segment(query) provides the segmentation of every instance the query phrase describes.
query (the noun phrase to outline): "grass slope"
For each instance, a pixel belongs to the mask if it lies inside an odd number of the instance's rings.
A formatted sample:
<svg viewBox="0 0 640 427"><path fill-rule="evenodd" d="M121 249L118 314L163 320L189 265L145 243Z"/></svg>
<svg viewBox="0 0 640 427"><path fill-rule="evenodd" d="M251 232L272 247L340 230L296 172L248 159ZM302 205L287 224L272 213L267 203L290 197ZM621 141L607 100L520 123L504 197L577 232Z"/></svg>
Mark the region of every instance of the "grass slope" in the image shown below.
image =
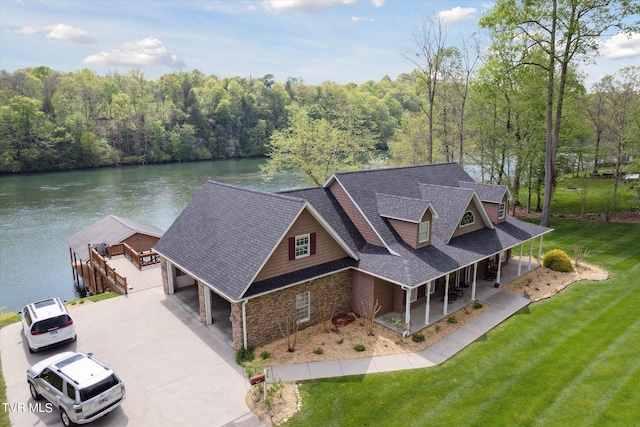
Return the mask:
<svg viewBox="0 0 640 427"><path fill-rule="evenodd" d="M310 381L302 384L303 409L286 424L293 426L323 425L331 426L518 425L570 426L637 425L640 418L640 318L637 308L640 304L640 225L608 224L573 221L556 221L551 225L557 230L545 238L544 251L559 247L571 255L574 243L585 244L590 251L586 261L600 265L610 271L611 279L605 282L582 282L572 285L556 297L529 306L439 367L408 371Z"/></svg>

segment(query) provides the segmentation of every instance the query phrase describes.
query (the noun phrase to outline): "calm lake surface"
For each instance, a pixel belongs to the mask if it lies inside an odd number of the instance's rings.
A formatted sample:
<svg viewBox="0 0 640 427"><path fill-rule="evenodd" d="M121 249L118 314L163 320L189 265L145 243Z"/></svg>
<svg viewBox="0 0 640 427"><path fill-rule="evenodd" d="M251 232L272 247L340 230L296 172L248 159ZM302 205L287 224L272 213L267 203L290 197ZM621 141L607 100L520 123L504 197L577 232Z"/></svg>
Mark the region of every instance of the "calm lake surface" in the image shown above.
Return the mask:
<svg viewBox="0 0 640 427"><path fill-rule="evenodd" d="M53 296L69 299L76 299L68 246L65 239L109 215L114 215L140 221L166 230L188 203L199 188L209 179L264 191L277 191L311 186L302 174L284 173L267 182L259 172L259 167L266 159L241 159L205 162L134 166L90 170L7 176L0 176L0 307L7 311L18 311L27 303ZM478 180L477 168L466 167L469 173Z"/></svg>
<svg viewBox="0 0 640 427"><path fill-rule="evenodd" d="M267 182L263 180L258 168L266 159L242 159L204 162L133 166L115 168L9 176L0 176L0 306L7 311L18 311L27 303L53 296L74 300L75 294L68 246L64 239L109 215L114 215L147 223L166 230L188 203L199 188L209 179L265 191L275 191L309 186L309 182L300 174L282 174Z"/></svg>

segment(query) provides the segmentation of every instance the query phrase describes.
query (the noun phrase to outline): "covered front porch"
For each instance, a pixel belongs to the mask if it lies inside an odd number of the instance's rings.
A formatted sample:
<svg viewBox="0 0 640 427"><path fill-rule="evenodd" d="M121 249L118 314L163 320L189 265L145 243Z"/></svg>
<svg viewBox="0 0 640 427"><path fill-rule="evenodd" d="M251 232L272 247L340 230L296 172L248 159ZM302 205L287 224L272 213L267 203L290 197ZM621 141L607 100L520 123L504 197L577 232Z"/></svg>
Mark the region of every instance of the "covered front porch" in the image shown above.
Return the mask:
<svg viewBox="0 0 640 427"><path fill-rule="evenodd" d="M524 274L539 266L538 259L521 255L512 257L507 264L502 264L497 279L486 279L478 270L474 287L473 283L466 288L459 288L460 295L454 298L449 295L430 298L424 303L413 307L407 312L391 311L376 318L376 322L399 333L404 333L403 325L409 325L407 334L413 334L461 309L475 301L485 302L501 290L494 285L500 282L500 287L514 280ZM428 323L424 320L428 317Z"/></svg>

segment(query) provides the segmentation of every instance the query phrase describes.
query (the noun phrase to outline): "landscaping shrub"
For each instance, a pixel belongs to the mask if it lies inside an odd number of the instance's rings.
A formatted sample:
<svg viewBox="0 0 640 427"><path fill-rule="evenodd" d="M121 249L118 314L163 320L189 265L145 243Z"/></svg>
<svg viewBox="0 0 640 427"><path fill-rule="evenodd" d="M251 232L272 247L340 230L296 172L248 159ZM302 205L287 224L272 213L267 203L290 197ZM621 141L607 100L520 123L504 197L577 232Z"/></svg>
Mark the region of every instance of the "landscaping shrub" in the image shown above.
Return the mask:
<svg viewBox="0 0 640 427"><path fill-rule="evenodd" d="M271 355L271 353L267 351L262 351L260 355L260 357L264 360L268 359Z"/></svg>
<svg viewBox="0 0 640 427"><path fill-rule="evenodd" d="M412 334L412 340L415 342L424 342L425 340L425 335L420 333L416 333Z"/></svg>
<svg viewBox="0 0 640 427"><path fill-rule="evenodd" d="M255 356L254 355L254 351L253 347L249 347L247 348L240 348L236 353L236 362L240 365L241 365L245 362L251 361L254 360Z"/></svg>
<svg viewBox="0 0 640 427"><path fill-rule="evenodd" d="M454 324L458 322L455 316L450 316L449 318L448 316L447 322L450 323Z"/></svg>
<svg viewBox="0 0 640 427"><path fill-rule="evenodd" d="M481 302L477 301L475 301L472 306L473 309L479 309L483 307L483 304Z"/></svg>
<svg viewBox="0 0 640 427"><path fill-rule="evenodd" d="M318 354L319 355L323 354L323 349L319 347L316 347L313 351L314 354Z"/></svg>
<svg viewBox="0 0 640 427"><path fill-rule="evenodd" d="M574 272L570 257L563 251L559 249L553 249L545 254L542 258L542 265L552 270L560 272Z"/></svg>
<svg viewBox="0 0 640 427"><path fill-rule="evenodd" d="M357 344L354 346L354 350L358 352L360 352L365 351L366 347L362 344Z"/></svg>

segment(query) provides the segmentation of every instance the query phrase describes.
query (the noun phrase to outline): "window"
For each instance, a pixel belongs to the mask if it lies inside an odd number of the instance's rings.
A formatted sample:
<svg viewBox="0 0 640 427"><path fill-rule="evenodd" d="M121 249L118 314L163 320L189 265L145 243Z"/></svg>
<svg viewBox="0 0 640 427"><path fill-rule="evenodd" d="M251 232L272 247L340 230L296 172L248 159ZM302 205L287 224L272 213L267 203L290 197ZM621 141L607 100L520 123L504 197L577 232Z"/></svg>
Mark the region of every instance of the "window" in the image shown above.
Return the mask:
<svg viewBox="0 0 640 427"><path fill-rule="evenodd" d="M76 397L76 392L74 387L69 383L67 383L66 395L70 398L75 401Z"/></svg>
<svg viewBox="0 0 640 427"><path fill-rule="evenodd" d="M296 318L299 323L307 321L310 319L310 293L309 291L296 295Z"/></svg>
<svg viewBox="0 0 640 427"><path fill-rule="evenodd" d="M63 379L55 373L51 371L51 370L47 368L42 372L41 377L41 378L52 386L59 391L62 391Z"/></svg>
<svg viewBox="0 0 640 427"><path fill-rule="evenodd" d="M505 204L504 202L499 204L498 213L498 219L504 219L505 217Z"/></svg>
<svg viewBox="0 0 640 427"><path fill-rule="evenodd" d="M428 241L430 236L429 237L430 221L424 221L419 224L418 237L418 242L421 243Z"/></svg>
<svg viewBox="0 0 640 427"><path fill-rule="evenodd" d="M296 259L308 256L310 253L310 234L305 234L307 235L295 236L295 257Z"/></svg>
<svg viewBox="0 0 640 427"><path fill-rule="evenodd" d="M288 242L289 244L289 260L293 260L306 257L312 255L316 254L316 233L312 231L312 233L300 235L294 237L290 237Z"/></svg>
<svg viewBox="0 0 640 427"><path fill-rule="evenodd" d="M418 288L412 288L410 291L410 302L414 302L417 300Z"/></svg>
<svg viewBox="0 0 640 427"><path fill-rule="evenodd" d="M475 218L473 212L469 211L466 211L462 218L460 222L460 227L471 225L475 223Z"/></svg>

